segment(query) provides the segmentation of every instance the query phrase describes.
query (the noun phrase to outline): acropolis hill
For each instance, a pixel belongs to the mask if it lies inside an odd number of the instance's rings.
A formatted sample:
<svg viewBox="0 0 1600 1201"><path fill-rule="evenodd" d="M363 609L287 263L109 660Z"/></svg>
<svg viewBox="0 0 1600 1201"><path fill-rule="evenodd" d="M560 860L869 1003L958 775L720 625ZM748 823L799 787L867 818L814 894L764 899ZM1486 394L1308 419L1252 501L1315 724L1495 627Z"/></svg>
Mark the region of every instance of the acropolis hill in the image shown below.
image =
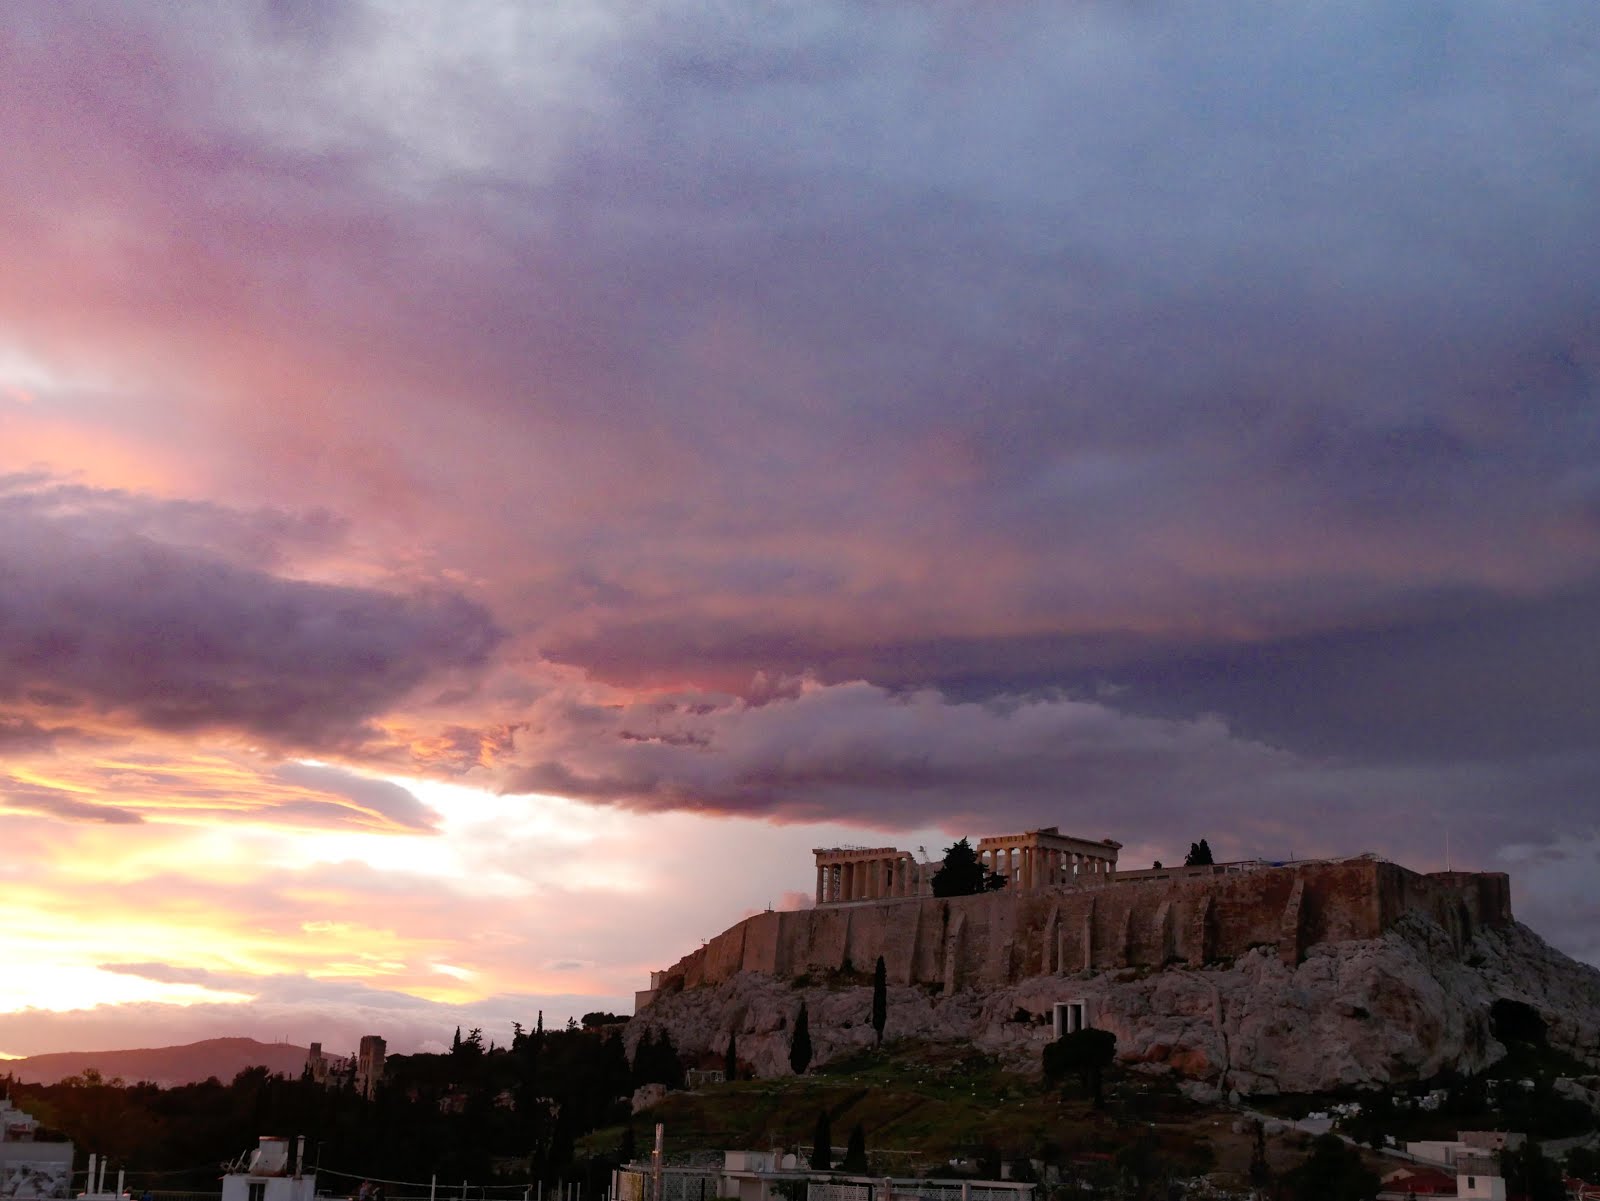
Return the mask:
<svg viewBox="0 0 1600 1201"><path fill-rule="evenodd" d="M934 897L929 882L937 868L895 848L818 848L816 907L807 910L761 913L741 921L663 971L637 997L630 1044L648 1027L668 1030L681 1052L719 1056L733 1033L740 1057L762 1075L787 1072L787 1027L804 996L819 1060L872 1042L861 993L880 955L892 986L889 1036L969 1041L1031 1066L1047 1040L1082 1020L1115 1032L1122 1059L1246 1091L1296 1091L1428 1076L1450 1067L1473 1071L1501 1053L1487 1018L1494 999L1520 1000L1545 1015L1553 1043L1590 1060L1600 1059L1600 972L1560 955L1512 919L1508 876L1492 872L1417 873L1373 856L1280 865L1252 862L1119 872L1116 842L1072 837L1049 828L980 840L979 861L1008 878L1006 888L967 896Z"/></svg>

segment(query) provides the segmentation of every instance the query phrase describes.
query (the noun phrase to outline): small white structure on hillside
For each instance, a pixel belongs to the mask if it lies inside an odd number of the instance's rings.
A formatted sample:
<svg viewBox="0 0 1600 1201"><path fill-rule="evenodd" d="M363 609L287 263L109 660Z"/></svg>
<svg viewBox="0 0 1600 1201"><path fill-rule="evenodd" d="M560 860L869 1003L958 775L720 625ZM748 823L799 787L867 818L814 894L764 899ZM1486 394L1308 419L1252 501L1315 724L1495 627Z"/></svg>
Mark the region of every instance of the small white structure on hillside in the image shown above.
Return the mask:
<svg viewBox="0 0 1600 1201"><path fill-rule="evenodd" d="M72 1142L36 1142L39 1122L12 1104L9 1098L0 1098L0 1201L58 1201L69 1197L74 1151Z"/></svg>
<svg viewBox="0 0 1600 1201"><path fill-rule="evenodd" d="M316 1190L316 1173L302 1173L305 1139L299 1138L292 1164L288 1138L262 1135L256 1149L241 1156L240 1161L231 1166L222 1181L222 1201L314 1201Z"/></svg>

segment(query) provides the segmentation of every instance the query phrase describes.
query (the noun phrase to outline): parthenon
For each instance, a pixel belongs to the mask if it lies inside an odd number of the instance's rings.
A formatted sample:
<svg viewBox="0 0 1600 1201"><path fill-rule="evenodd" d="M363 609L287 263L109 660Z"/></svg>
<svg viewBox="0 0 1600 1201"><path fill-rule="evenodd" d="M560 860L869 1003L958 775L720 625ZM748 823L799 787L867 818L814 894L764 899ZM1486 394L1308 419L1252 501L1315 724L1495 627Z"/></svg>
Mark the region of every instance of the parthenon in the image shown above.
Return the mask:
<svg viewBox="0 0 1600 1201"><path fill-rule="evenodd" d="M1092 840L1064 835L1054 826L1008 835L983 837L976 848L979 861L985 868L1006 876L1009 889L1026 893L1065 884L1091 888L1113 882L1120 843L1110 839ZM892 847L836 847L814 849L817 869L816 898L817 905L928 896L932 894L932 877L942 864L919 861L909 852Z"/></svg>
<svg viewBox="0 0 1600 1201"><path fill-rule="evenodd" d="M938 865L918 862L911 853L891 847L870 848L837 847L815 849L817 868L816 904L931 895L931 877Z"/></svg>

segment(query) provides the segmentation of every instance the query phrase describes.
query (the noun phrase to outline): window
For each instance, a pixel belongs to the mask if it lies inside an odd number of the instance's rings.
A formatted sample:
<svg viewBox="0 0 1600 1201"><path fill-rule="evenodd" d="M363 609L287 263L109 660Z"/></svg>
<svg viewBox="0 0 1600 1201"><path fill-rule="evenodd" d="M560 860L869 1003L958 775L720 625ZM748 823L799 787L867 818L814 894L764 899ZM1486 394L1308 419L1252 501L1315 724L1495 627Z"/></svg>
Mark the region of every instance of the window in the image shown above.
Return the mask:
<svg viewBox="0 0 1600 1201"><path fill-rule="evenodd" d="M266 1181L251 1181L247 1183L247 1201L265 1201L266 1185Z"/></svg>

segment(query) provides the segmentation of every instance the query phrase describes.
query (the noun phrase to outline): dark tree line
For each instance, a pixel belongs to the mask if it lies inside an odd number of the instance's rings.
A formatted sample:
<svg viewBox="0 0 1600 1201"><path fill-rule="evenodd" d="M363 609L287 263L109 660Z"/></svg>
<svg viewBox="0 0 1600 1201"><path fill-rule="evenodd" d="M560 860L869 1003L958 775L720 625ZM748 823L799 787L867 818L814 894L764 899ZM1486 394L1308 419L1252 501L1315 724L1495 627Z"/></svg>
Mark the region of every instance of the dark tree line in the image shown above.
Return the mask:
<svg viewBox="0 0 1600 1201"><path fill-rule="evenodd" d="M632 1089L651 1080L681 1087L683 1068L667 1036L643 1040L631 1065L618 1030L576 1025L547 1033L540 1022L532 1032L517 1028L510 1048L485 1044L479 1031L458 1033L448 1054L390 1055L376 1098L369 1100L347 1088L328 1088L309 1079L272 1076L264 1067L248 1068L226 1084L215 1079L166 1089L149 1083L104 1082L93 1072L52 1085L28 1084L0 1076L0 1090L43 1123L46 1135L74 1140L80 1171L93 1151L126 1171L132 1188L215 1190L222 1165L255 1146L261 1134L305 1135L307 1165L322 1167L330 1191L342 1191L342 1181L332 1173L426 1181L436 1172L440 1179L486 1181L496 1160L525 1159L527 1171L501 1177L508 1182L585 1178L601 1185L612 1163L576 1164L573 1145L587 1132L626 1121Z"/></svg>

